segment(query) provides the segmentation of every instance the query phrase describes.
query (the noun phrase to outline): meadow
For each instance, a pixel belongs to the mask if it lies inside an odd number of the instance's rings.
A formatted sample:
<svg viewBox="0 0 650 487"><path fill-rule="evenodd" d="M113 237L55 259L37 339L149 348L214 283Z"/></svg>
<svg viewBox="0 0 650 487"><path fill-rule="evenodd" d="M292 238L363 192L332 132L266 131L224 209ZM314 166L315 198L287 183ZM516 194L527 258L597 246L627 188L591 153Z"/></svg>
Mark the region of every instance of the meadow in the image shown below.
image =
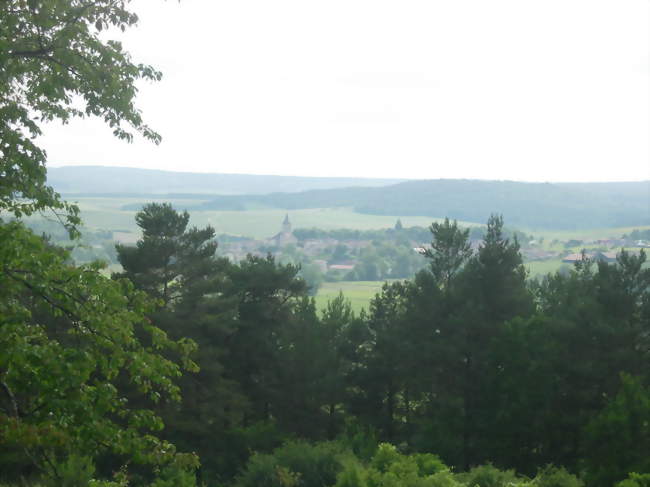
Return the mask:
<svg viewBox="0 0 650 487"><path fill-rule="evenodd" d="M191 209L203 201L196 199L160 199L152 198L144 201L140 198L115 198L89 197L75 199L79 206L85 226L92 230L107 230L136 233L140 232L134 220L136 211L122 209L128 205L150 202L170 202L178 210L188 209L191 216L190 224L200 227L210 225L214 227L217 234L230 234L262 239L271 237L279 231L282 221L288 212L293 228L318 228L326 230L341 228L365 230L393 227L399 217L404 226L419 226L426 227L438 219L427 217L408 217L360 214L349 209L341 208L304 209L298 210L266 209L239 211L200 211ZM477 225L479 223L461 222L466 225Z"/></svg>
<svg viewBox="0 0 650 487"><path fill-rule="evenodd" d="M371 300L381 289L384 283L383 281L342 281L338 282L324 282L315 296L316 306L319 310L326 308L328 302L334 299L342 292L346 299L350 301L352 308L357 315L364 308L367 312Z"/></svg>

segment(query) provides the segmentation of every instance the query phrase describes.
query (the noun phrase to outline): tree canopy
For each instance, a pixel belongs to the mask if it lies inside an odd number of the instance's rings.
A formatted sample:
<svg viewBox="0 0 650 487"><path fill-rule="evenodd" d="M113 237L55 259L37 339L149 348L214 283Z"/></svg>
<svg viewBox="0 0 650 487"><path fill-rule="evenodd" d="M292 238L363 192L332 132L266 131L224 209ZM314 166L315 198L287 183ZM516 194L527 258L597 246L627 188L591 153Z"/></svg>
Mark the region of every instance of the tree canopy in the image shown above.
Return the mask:
<svg viewBox="0 0 650 487"><path fill-rule="evenodd" d="M0 455L2 480L39 478L60 485L83 485L94 479L96 485L125 485L129 479L145 485L165 478L175 485L193 485L191 471L199 464L195 455L177 453L174 445L155 436L163 424L152 408L157 403L180 400L177 381L182 369L196 370L189 356L196 346L188 339L171 340L147 318L155 303L126 280L113 281L101 274L101 264L75 266L67 252L34 235L18 221L0 221ZM116 137L130 141L136 132L156 143L161 138L145 124L134 103L138 80L159 80L161 74L147 65L134 63L118 41L108 39L112 34L137 24L137 16L128 9L129 0L19 0L0 3L0 211L15 218L49 209L75 236L80 222L78 207L65 203L46 183L46 153L36 142L45 121L67 122L74 117L97 116L109 125Z"/></svg>
<svg viewBox="0 0 650 487"><path fill-rule="evenodd" d="M35 140L41 134L43 122L58 121L65 123L74 117L96 116L105 121L117 137L129 141L138 133L157 144L161 137L145 124L134 102L138 89L137 80L160 80L161 74L150 66L134 62L118 41L108 39L113 34L134 26L139 18L128 7L130 0L18 0L0 2L0 210L7 210L18 216L49 208L62 217L72 227L79 222L77 208L64 202L46 183L46 153Z"/></svg>

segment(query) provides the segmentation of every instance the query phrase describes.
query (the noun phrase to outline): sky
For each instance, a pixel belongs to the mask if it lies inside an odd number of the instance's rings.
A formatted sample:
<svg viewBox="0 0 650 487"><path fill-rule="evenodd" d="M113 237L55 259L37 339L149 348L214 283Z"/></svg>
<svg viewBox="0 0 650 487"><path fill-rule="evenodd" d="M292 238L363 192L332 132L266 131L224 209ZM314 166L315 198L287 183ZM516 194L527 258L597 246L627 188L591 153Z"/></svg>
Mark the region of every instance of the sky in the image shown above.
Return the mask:
<svg viewBox="0 0 650 487"><path fill-rule="evenodd" d="M647 0L327 0L191 0L175 1L135 0L131 5L141 18L138 27L119 37L136 61L152 64L164 72L161 83L141 83L137 103L147 123L164 137L159 147L138 138L132 145L113 138L110 130L98 120L78 120L64 126L49 124L39 143L47 150L51 166L102 165L198 172L362 177L502 179L524 181L629 181L650 179L650 106L649 102L650 4Z"/></svg>

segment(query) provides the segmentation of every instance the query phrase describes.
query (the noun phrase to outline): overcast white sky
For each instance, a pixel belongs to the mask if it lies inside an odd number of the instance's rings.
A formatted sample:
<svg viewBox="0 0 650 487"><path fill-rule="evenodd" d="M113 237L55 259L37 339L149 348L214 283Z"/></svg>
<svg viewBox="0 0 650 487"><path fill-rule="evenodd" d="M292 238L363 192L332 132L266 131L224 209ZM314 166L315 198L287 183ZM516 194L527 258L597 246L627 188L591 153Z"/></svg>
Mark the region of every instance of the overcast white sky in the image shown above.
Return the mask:
<svg viewBox="0 0 650 487"><path fill-rule="evenodd" d="M611 181L650 179L649 0L474 0L320 0L194 0L172 1L136 0L133 5L141 20L139 26L122 38L136 60L153 64L165 73L162 83L142 85L138 103L148 123L164 137L160 147L141 140L130 145L113 139L109 129L97 121L79 120L64 127L50 126L42 140L52 166L90 164L151 168L181 171L330 176L505 179L531 181Z"/></svg>

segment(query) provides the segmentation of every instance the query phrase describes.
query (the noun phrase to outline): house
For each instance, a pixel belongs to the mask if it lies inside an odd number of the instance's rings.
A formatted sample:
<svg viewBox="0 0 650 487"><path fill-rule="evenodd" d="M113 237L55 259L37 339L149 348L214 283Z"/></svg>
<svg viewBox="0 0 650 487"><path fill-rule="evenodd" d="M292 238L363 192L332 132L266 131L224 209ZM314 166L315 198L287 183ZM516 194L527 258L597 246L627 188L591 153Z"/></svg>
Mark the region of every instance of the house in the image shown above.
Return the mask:
<svg viewBox="0 0 650 487"><path fill-rule="evenodd" d="M587 254L579 253L570 254L563 258L562 263L574 263L585 259L589 259L595 261L601 261L609 263L616 261L617 253L616 251L606 252L597 251L592 253Z"/></svg>
<svg viewBox="0 0 650 487"><path fill-rule="evenodd" d="M353 270L355 266L350 264L333 264L335 265L330 265L329 268L331 270Z"/></svg>
<svg viewBox="0 0 650 487"><path fill-rule="evenodd" d="M608 252L597 252L591 257L595 260L601 260L605 262L611 263L612 262L616 262L617 252L615 251L612 251Z"/></svg>
<svg viewBox="0 0 650 487"><path fill-rule="evenodd" d="M564 257L562 260L563 263L571 263L571 264L584 260L588 259L591 257L589 255L581 253L573 253Z"/></svg>

